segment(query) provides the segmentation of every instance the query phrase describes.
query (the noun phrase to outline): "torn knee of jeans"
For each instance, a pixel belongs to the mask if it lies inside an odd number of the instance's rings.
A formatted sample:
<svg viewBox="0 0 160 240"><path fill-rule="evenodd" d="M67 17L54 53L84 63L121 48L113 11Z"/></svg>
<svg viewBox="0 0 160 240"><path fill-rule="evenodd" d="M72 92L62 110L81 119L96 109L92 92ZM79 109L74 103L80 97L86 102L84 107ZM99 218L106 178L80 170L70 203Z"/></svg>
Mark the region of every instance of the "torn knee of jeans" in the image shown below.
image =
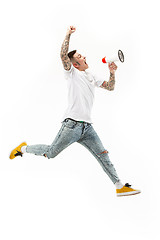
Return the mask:
<svg viewBox="0 0 160 240"><path fill-rule="evenodd" d="M106 153L107 155L108 151L106 150L98 154L105 154Z"/></svg>

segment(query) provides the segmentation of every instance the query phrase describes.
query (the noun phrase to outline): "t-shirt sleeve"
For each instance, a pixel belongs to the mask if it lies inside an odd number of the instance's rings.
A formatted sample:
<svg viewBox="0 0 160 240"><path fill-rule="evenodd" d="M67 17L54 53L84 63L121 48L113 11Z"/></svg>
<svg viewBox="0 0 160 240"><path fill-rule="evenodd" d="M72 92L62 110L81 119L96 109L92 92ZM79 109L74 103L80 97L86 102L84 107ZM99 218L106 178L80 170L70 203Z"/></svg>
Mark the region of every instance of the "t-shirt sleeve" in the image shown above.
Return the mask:
<svg viewBox="0 0 160 240"><path fill-rule="evenodd" d="M73 73L74 69L73 65L71 63L71 67L70 70L65 70L64 68L64 73L65 79L70 79Z"/></svg>

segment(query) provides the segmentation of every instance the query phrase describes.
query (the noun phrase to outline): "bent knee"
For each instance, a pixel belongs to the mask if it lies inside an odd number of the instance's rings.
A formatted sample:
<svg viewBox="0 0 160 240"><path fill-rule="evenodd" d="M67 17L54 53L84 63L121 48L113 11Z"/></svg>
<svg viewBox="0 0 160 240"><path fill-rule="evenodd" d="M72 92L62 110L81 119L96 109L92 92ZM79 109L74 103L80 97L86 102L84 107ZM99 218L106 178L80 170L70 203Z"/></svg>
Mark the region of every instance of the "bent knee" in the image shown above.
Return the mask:
<svg viewBox="0 0 160 240"><path fill-rule="evenodd" d="M49 158L55 158L59 153L59 152L52 149L50 149L50 151L46 154L45 155Z"/></svg>

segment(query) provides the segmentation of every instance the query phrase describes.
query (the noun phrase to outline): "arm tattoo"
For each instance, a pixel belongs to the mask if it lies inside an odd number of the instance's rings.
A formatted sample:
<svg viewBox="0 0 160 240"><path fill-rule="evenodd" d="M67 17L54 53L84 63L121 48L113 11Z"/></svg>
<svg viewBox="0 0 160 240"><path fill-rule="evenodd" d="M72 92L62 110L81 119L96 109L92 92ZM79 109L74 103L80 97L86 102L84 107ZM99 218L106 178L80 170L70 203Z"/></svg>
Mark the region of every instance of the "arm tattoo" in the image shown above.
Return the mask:
<svg viewBox="0 0 160 240"><path fill-rule="evenodd" d="M67 57L69 46L70 34L67 34L64 40L62 45L60 54L64 68L66 69L64 70L70 70L71 66L71 62L68 56Z"/></svg>
<svg viewBox="0 0 160 240"><path fill-rule="evenodd" d="M104 81L102 85L101 86L101 87L110 91L114 90L115 82L115 74L114 74L110 72L110 78L108 82L106 81Z"/></svg>
<svg viewBox="0 0 160 240"><path fill-rule="evenodd" d="M114 90L115 84L115 74L110 72L110 76L109 83L110 90Z"/></svg>

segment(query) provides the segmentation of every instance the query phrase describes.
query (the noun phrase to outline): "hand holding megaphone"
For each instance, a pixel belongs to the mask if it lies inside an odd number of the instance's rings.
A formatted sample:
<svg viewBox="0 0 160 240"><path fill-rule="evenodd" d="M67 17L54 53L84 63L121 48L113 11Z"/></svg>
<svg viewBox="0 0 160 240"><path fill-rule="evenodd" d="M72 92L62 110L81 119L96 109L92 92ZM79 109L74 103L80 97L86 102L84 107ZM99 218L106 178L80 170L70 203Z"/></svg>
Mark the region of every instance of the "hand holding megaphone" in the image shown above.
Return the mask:
<svg viewBox="0 0 160 240"><path fill-rule="evenodd" d="M113 73L114 74L117 69L117 65L113 62L109 63L108 62L108 66L110 73Z"/></svg>
<svg viewBox="0 0 160 240"><path fill-rule="evenodd" d="M124 61L124 55L122 51L120 50L118 50L118 54L116 54L116 55L112 57L107 59L105 56L102 60L103 63L109 63L117 61L119 61L123 63Z"/></svg>

